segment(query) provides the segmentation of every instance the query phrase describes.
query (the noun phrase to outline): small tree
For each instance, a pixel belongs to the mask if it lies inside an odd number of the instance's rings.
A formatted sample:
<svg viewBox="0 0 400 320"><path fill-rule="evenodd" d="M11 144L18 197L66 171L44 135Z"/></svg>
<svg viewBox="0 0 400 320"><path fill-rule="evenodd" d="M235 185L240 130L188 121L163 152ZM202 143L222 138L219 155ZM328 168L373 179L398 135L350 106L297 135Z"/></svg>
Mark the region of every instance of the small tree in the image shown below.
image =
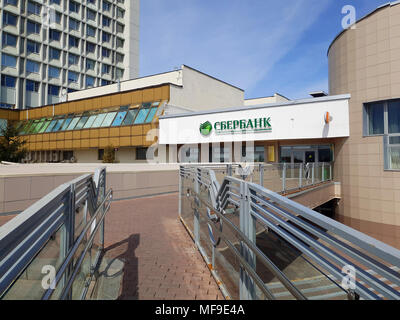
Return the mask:
<svg viewBox="0 0 400 320"><path fill-rule="evenodd" d="M114 163L115 161L115 150L113 146L111 145L112 146L107 146L104 151L103 159L103 163Z"/></svg>
<svg viewBox="0 0 400 320"><path fill-rule="evenodd" d="M0 161L19 162L24 159L27 153L27 149L25 148L26 142L20 135L22 128L21 126L18 126L18 123L13 121L7 121L7 125L0 127Z"/></svg>

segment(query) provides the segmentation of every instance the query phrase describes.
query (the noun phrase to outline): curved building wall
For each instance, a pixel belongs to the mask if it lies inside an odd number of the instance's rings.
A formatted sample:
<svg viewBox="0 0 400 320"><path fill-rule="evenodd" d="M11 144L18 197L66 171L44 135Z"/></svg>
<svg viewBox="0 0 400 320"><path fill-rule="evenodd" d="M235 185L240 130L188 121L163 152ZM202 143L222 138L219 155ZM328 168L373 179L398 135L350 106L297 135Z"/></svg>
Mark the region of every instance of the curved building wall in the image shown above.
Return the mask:
<svg viewBox="0 0 400 320"><path fill-rule="evenodd" d="M339 205L339 215L354 219L400 226L400 170L387 170L384 166L384 135L370 136L364 127L367 121L364 103L400 98L400 4L389 4L376 10L356 23L356 29L347 29L334 40L328 52L329 64L329 89L331 95L350 93L351 97L349 104L350 120L350 137L342 142L336 145L335 176L342 184L342 199Z"/></svg>

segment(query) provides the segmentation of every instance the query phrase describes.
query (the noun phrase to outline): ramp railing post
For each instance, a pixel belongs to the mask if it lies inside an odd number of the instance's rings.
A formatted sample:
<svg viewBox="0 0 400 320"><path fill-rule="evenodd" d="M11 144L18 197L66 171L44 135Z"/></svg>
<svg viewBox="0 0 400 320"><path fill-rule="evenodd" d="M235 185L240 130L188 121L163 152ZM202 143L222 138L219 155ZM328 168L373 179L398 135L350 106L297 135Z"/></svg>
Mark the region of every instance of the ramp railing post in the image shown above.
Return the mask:
<svg viewBox="0 0 400 320"><path fill-rule="evenodd" d="M286 189L286 177L287 171L286 173L287 165L286 163L283 163L282 179L282 191L285 191Z"/></svg>

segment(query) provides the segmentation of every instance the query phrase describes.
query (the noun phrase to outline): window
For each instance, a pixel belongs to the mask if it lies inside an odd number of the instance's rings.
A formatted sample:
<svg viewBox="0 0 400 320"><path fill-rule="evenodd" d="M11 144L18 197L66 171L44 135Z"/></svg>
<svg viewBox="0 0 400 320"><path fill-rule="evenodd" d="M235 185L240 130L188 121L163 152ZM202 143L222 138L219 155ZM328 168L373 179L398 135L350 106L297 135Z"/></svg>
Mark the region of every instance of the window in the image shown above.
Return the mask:
<svg viewBox="0 0 400 320"><path fill-rule="evenodd" d="M49 78L53 78L58 79L60 76L60 69L56 67L50 66L49 65L48 75L49 73Z"/></svg>
<svg viewBox="0 0 400 320"><path fill-rule="evenodd" d="M53 85L49 85L48 88L48 94L54 96L59 96L60 91L60 87L58 86Z"/></svg>
<svg viewBox="0 0 400 320"><path fill-rule="evenodd" d="M61 32L56 30L50 29L49 32L49 39L52 40L56 41L60 41L61 33Z"/></svg>
<svg viewBox="0 0 400 320"><path fill-rule="evenodd" d="M101 81L101 85L104 86L112 84L111 83L111 81L103 79Z"/></svg>
<svg viewBox="0 0 400 320"><path fill-rule="evenodd" d="M136 160L147 160L147 157L146 156L148 148L144 148L138 147L140 148L136 148Z"/></svg>
<svg viewBox="0 0 400 320"><path fill-rule="evenodd" d="M265 161L264 154L264 146L255 146L254 155L254 162L263 162Z"/></svg>
<svg viewBox="0 0 400 320"><path fill-rule="evenodd" d="M41 5L30 1L28 1L28 7L27 9L28 13L38 15L40 15L41 11Z"/></svg>
<svg viewBox="0 0 400 320"><path fill-rule="evenodd" d="M7 67L16 68L17 60L17 58L13 56L3 53L2 56L2 66Z"/></svg>
<svg viewBox="0 0 400 320"><path fill-rule="evenodd" d="M123 63L124 59L124 55L119 53L116 53L116 59L117 63Z"/></svg>
<svg viewBox="0 0 400 320"><path fill-rule="evenodd" d="M117 48L123 48L124 46L124 40L120 38L117 38L116 43Z"/></svg>
<svg viewBox="0 0 400 320"><path fill-rule="evenodd" d="M91 128L98 115L97 114L95 115L90 116L85 125L83 128L86 129Z"/></svg>
<svg viewBox="0 0 400 320"><path fill-rule="evenodd" d="M68 127L73 119L73 114L70 114L64 122L61 128L60 127L60 131L65 131Z"/></svg>
<svg viewBox="0 0 400 320"><path fill-rule="evenodd" d="M86 76L86 87L94 87L95 83L95 78L90 76Z"/></svg>
<svg viewBox="0 0 400 320"><path fill-rule="evenodd" d="M78 48L79 46L79 38L75 37L70 35L69 38L69 43L70 47L73 47Z"/></svg>
<svg viewBox="0 0 400 320"><path fill-rule="evenodd" d="M79 56L71 53L70 52L68 58L69 66L75 65L78 65L79 63Z"/></svg>
<svg viewBox="0 0 400 320"><path fill-rule="evenodd" d="M39 90L39 82L28 80L26 80L26 90L32 92L38 92Z"/></svg>
<svg viewBox="0 0 400 320"><path fill-rule="evenodd" d="M71 71L69 71L68 74L68 82L71 83L76 83L78 82L79 74L75 72Z"/></svg>
<svg viewBox="0 0 400 320"><path fill-rule="evenodd" d="M120 126L122 123L127 113L126 109L125 111L122 111L118 113L114 120L112 124L113 127L118 126Z"/></svg>
<svg viewBox="0 0 400 320"><path fill-rule="evenodd" d="M41 28L40 24L36 23L37 22L29 21L28 19L27 24L27 33L30 34L40 34L40 28Z"/></svg>
<svg viewBox="0 0 400 320"><path fill-rule="evenodd" d="M109 65L103 64L102 67L102 74L109 74L110 72L111 66Z"/></svg>
<svg viewBox="0 0 400 320"><path fill-rule="evenodd" d="M146 119L145 123L151 123L158 109L158 107L152 107Z"/></svg>
<svg viewBox="0 0 400 320"><path fill-rule="evenodd" d="M17 25L17 16L8 12L4 12L3 15L3 25L6 26L8 25L15 26Z"/></svg>
<svg viewBox="0 0 400 320"><path fill-rule="evenodd" d="M111 113L107 113L105 118L102 124L101 123L101 127L107 127L111 126L112 123L117 113L118 112L109 112Z"/></svg>
<svg viewBox="0 0 400 320"><path fill-rule="evenodd" d="M86 59L86 66L87 70L94 70L95 68L95 63L96 63L95 61L90 59Z"/></svg>
<svg viewBox="0 0 400 320"><path fill-rule="evenodd" d="M95 53L96 45L92 43L88 42L87 41L86 49L87 53Z"/></svg>
<svg viewBox="0 0 400 320"><path fill-rule="evenodd" d="M12 5L17 6L18 4L18 0L5 0L5 4L8 5Z"/></svg>
<svg viewBox="0 0 400 320"><path fill-rule="evenodd" d="M95 21L96 19L96 12L92 10L88 9L87 10L87 20Z"/></svg>
<svg viewBox="0 0 400 320"><path fill-rule="evenodd" d="M150 109L148 108L141 108L134 122L134 124L140 124L144 123L145 119L146 119Z"/></svg>
<svg viewBox="0 0 400 320"><path fill-rule="evenodd" d="M395 100L397 101L392 101L388 102L388 107L387 105L388 111L388 133L391 134L399 134L400 132L400 100Z"/></svg>
<svg viewBox="0 0 400 320"><path fill-rule="evenodd" d="M40 64L37 62L31 60L27 60L26 63L26 71L30 73L39 73L40 69Z"/></svg>
<svg viewBox="0 0 400 320"><path fill-rule="evenodd" d="M16 47L17 43L17 37L13 35L7 33L3 33L3 37L2 44L3 42L3 47L5 46L9 46Z"/></svg>
<svg viewBox="0 0 400 320"><path fill-rule="evenodd" d="M91 26L87 25L87 36L94 37L96 36L96 28L95 28Z"/></svg>
<svg viewBox="0 0 400 320"><path fill-rule="evenodd" d="M106 11L110 11L111 8L111 4L108 2L103 0L103 10Z"/></svg>
<svg viewBox="0 0 400 320"><path fill-rule="evenodd" d="M69 26L70 30L79 31L80 26L80 22L74 19L70 18L69 21Z"/></svg>
<svg viewBox="0 0 400 320"><path fill-rule="evenodd" d="M72 1L70 0L69 4L69 8L70 12L79 13L80 5L74 1Z"/></svg>
<svg viewBox="0 0 400 320"><path fill-rule="evenodd" d="M102 22L103 26L108 27L110 27L111 21L111 19L105 16L103 16Z"/></svg>
<svg viewBox="0 0 400 320"><path fill-rule="evenodd" d="M117 23L116 29L118 33L122 33L124 32L124 28L125 28L123 24Z"/></svg>
<svg viewBox="0 0 400 320"><path fill-rule="evenodd" d="M50 0L50 4L55 4L60 5L60 1L62 0Z"/></svg>
<svg viewBox="0 0 400 320"><path fill-rule="evenodd" d="M116 78L118 79L122 79L124 74L124 70L122 69L117 68L116 71Z"/></svg>
<svg viewBox="0 0 400 320"><path fill-rule="evenodd" d="M106 57L106 58L110 57L111 50L110 52L110 50L106 48L102 48L102 57Z"/></svg>
<svg viewBox="0 0 400 320"><path fill-rule="evenodd" d="M88 113L84 113L74 129L75 130L77 130L82 129L88 119L89 118Z"/></svg>
<svg viewBox="0 0 400 320"><path fill-rule="evenodd" d="M27 43L27 52L30 53L39 54L40 52L40 44L36 42L28 40Z"/></svg>
<svg viewBox="0 0 400 320"><path fill-rule="evenodd" d="M102 123L104 120L107 114L108 113L102 113L104 114L99 114L96 118L92 126L92 128L96 128L101 127Z"/></svg>
<svg viewBox="0 0 400 320"><path fill-rule="evenodd" d="M132 125L133 122L135 118L138 111L138 109L136 108L134 109L129 110L126 116L124 121L123 121L122 125Z"/></svg>
<svg viewBox="0 0 400 320"><path fill-rule="evenodd" d="M11 76L5 75L1 75L1 86L11 88L15 88L16 84L16 78Z"/></svg>
<svg viewBox="0 0 400 320"><path fill-rule="evenodd" d="M87 0L88 3L95 5L96 4L96 0Z"/></svg>
<svg viewBox="0 0 400 320"><path fill-rule="evenodd" d="M98 149L98 160L103 160L104 156L104 149Z"/></svg>
<svg viewBox="0 0 400 320"><path fill-rule="evenodd" d="M118 7L116 11L117 13L117 17L120 18L124 18L125 15L125 11L123 9L119 8Z"/></svg>
<svg viewBox="0 0 400 320"><path fill-rule="evenodd" d="M366 109L368 122L368 131L367 135L375 135L384 134L384 104L382 103L373 103L366 105Z"/></svg>
<svg viewBox="0 0 400 320"><path fill-rule="evenodd" d="M52 59L56 60L59 60L60 58L61 51L57 49L50 47L49 52L49 56L51 61Z"/></svg>
<svg viewBox="0 0 400 320"><path fill-rule="evenodd" d="M102 34L102 41L108 43L110 42L111 38L111 34L108 33L103 31Z"/></svg>

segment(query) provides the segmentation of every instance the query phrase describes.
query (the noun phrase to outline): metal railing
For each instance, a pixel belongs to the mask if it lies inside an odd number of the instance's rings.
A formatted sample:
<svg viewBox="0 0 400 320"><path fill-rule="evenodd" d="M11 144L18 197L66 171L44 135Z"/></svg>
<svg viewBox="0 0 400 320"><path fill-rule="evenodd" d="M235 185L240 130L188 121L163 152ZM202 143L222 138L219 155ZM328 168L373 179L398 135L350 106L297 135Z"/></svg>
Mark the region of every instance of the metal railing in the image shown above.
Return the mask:
<svg viewBox="0 0 400 320"><path fill-rule="evenodd" d="M303 188L311 187L321 183L333 180L333 163L326 162L312 163L287 163L267 164L263 163L257 164L237 164L239 163L201 165L205 168L211 168L214 172L216 178L221 184L226 175L238 178L242 180L255 183L277 192L281 192L285 193L297 190Z"/></svg>
<svg viewBox="0 0 400 320"><path fill-rule="evenodd" d="M105 215L109 210L112 198L112 190L106 190L106 168L98 168L94 175L88 174L60 186L28 208L9 222L0 228L0 299L20 299L85 299L87 293L100 259L101 252L104 246L104 223Z"/></svg>
<svg viewBox="0 0 400 320"><path fill-rule="evenodd" d="M230 176L225 176L221 183L216 178L216 173L211 166L181 166L179 186L179 213L182 221L190 233L213 274L217 278L226 297L239 299L400 299L400 251L388 245L318 213L260 185Z"/></svg>

